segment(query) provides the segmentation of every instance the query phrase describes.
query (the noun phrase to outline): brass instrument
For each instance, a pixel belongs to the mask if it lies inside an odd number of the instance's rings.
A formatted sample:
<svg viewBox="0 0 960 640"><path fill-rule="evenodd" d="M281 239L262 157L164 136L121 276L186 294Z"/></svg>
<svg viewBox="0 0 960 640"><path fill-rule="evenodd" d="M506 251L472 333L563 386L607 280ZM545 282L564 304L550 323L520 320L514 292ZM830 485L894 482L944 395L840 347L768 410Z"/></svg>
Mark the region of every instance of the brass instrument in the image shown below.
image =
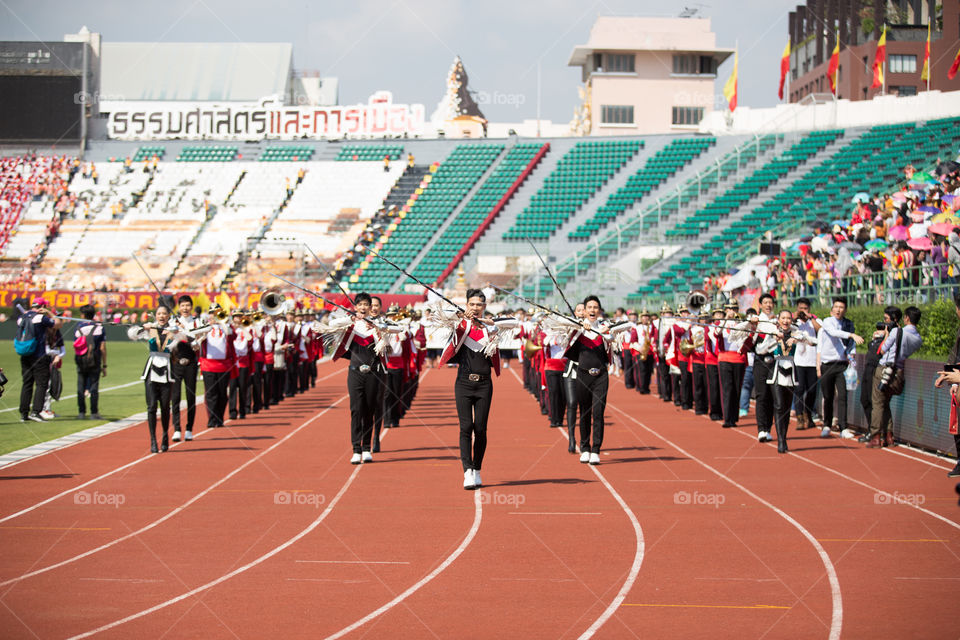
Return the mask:
<svg viewBox="0 0 960 640"><path fill-rule="evenodd" d="M702 290L697 289L690 292L687 296L685 301L685 305L692 315L698 315L700 310L709 303L709 299L706 293Z"/></svg>
<svg viewBox="0 0 960 640"><path fill-rule="evenodd" d="M224 322L230 318L230 314L225 308L219 307L210 312L211 317L218 322Z"/></svg>
<svg viewBox="0 0 960 640"><path fill-rule="evenodd" d="M278 291L271 289L261 295L259 303L259 310L264 314L271 316L279 315L285 312L287 307L286 302L287 301L284 295Z"/></svg>
<svg viewBox="0 0 960 640"><path fill-rule="evenodd" d="M523 354L525 359L531 359L535 356L537 352L543 349L543 347L535 344L532 340L528 339L524 342L523 349Z"/></svg>
<svg viewBox="0 0 960 640"><path fill-rule="evenodd" d="M637 353L637 357L642 361L646 361L650 356L652 347L648 331L647 333L644 333L643 340L639 349Z"/></svg>
<svg viewBox="0 0 960 640"><path fill-rule="evenodd" d="M693 342L684 338L682 338L679 343L679 349L682 355L686 357L690 355L696 348Z"/></svg>

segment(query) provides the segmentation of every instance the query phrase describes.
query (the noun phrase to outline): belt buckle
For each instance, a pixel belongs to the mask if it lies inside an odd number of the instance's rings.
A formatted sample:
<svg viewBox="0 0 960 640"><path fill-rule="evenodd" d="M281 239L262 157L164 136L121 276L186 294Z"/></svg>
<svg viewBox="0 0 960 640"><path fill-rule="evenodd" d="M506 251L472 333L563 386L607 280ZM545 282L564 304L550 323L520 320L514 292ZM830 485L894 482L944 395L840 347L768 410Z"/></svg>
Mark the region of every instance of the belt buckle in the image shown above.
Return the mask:
<svg viewBox="0 0 960 640"><path fill-rule="evenodd" d="M476 382L480 381L481 377L480 374L472 373L471 372L468 376L468 380L472 382Z"/></svg>
<svg viewBox="0 0 960 640"><path fill-rule="evenodd" d="M594 368L590 368L588 371L589 374L595 377L600 375L602 369L595 367Z"/></svg>
<svg viewBox="0 0 960 640"><path fill-rule="evenodd" d="M366 373L370 372L371 368L371 366L366 364L363 364L359 365L358 370L362 373Z"/></svg>
<svg viewBox="0 0 960 640"><path fill-rule="evenodd" d="M180 365L185 366L189 364L190 363L190 359L186 358L180 358L178 362L179 364Z"/></svg>

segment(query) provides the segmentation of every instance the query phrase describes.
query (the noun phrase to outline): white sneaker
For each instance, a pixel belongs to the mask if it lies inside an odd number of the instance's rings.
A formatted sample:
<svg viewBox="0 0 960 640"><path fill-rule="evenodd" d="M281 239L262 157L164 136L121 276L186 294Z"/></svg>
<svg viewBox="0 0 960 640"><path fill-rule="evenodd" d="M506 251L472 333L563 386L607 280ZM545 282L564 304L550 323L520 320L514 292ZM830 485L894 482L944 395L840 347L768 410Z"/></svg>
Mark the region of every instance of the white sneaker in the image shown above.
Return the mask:
<svg viewBox="0 0 960 640"><path fill-rule="evenodd" d="M597 465L600 463L600 459L598 454L596 453L590 453L589 456L589 464L593 465Z"/></svg>
<svg viewBox="0 0 960 640"><path fill-rule="evenodd" d="M771 436L769 432L767 431L763 431L758 433L758 441L761 442L770 442L771 440Z"/></svg>
<svg viewBox="0 0 960 640"><path fill-rule="evenodd" d="M180 441L181 439L181 435L180 431L174 431L171 438L172 441Z"/></svg>
<svg viewBox="0 0 960 640"><path fill-rule="evenodd" d="M831 431L830 427L824 426L821 431L820 437L822 438L826 438L830 437L831 433Z"/></svg>
<svg viewBox="0 0 960 640"><path fill-rule="evenodd" d="M475 475L474 470L470 469L464 472L464 476L463 489L472 489L476 488Z"/></svg>
<svg viewBox="0 0 960 640"><path fill-rule="evenodd" d="M46 420L51 420L56 417L56 413L55 415L53 411L45 410L40 412L40 416Z"/></svg>
<svg viewBox="0 0 960 640"><path fill-rule="evenodd" d="M590 459L591 455L589 451L585 451L581 454L580 458L580 462L582 463L586 463L590 462Z"/></svg>
<svg viewBox="0 0 960 640"><path fill-rule="evenodd" d="M479 470L475 470L473 471L474 477L475 487L478 488L482 487L482 482L480 472Z"/></svg>
<svg viewBox="0 0 960 640"><path fill-rule="evenodd" d="M848 428L841 431L841 437L845 439L852 439L858 437L856 432Z"/></svg>
<svg viewBox="0 0 960 640"><path fill-rule="evenodd" d="M360 464L362 460L361 455L360 453L354 453L351 458L350 463L356 465L356 464Z"/></svg>
<svg viewBox="0 0 960 640"><path fill-rule="evenodd" d="M374 461L371 452L367 451L364 451L362 454L361 460L365 463Z"/></svg>
<svg viewBox="0 0 960 640"><path fill-rule="evenodd" d="M189 441L193 440L193 435L191 430L187 430L186 432L185 430L184 440Z"/></svg>

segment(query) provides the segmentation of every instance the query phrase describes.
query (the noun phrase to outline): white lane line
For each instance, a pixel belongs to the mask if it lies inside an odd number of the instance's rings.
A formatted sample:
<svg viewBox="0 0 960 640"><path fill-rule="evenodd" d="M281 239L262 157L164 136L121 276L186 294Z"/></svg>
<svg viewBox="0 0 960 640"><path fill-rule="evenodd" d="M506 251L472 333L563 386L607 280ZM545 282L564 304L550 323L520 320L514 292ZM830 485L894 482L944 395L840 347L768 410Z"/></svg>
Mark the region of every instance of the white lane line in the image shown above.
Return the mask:
<svg viewBox="0 0 960 640"><path fill-rule="evenodd" d="M343 395L328 407L313 416L272 445L255 456L251 458L162 517L134 531L95 548L57 563L38 569L0 583L0 588L66 565L90 556L143 533L161 524L178 514L250 465L257 461L265 455L288 440L293 436L342 402L348 395Z"/></svg>
<svg viewBox="0 0 960 640"><path fill-rule="evenodd" d="M910 455L884 447L883 450L888 453L897 455L918 462L946 471L950 471L954 467L946 467L927 460L921 459L915 456Z"/></svg>
<svg viewBox="0 0 960 640"><path fill-rule="evenodd" d="M438 566L426 576L390 601L374 611L337 632L327 637L327 640L333 640L344 636L391 609L431 581L455 561L463 552L472 541L479 529L482 517L482 504L481 497L483 489L479 489L474 492L475 515L472 527L464 539L454 552L450 555Z"/></svg>
<svg viewBox="0 0 960 640"><path fill-rule="evenodd" d="M627 577L616 596L601 614L580 636L580 640L585 640L592 637L617 611L636 580L645 555L645 541L642 529L635 515L621 496L594 465L586 465L598 478L618 503L626 514L632 525L636 541L636 548L634 558ZM561 426L556 428L560 439L565 442L569 439L565 427ZM522 384L522 380L515 371L510 370L514 377Z"/></svg>
<svg viewBox="0 0 960 640"><path fill-rule="evenodd" d="M139 379L134 381L98 390L102 394L114 390L125 388L143 383ZM0 413L9 412L19 410L19 406L1 409L0 408ZM60 401L72 399L77 397L77 393L65 396L61 396L59 400Z"/></svg>
<svg viewBox="0 0 960 640"><path fill-rule="evenodd" d="M602 512L530 512L521 511L517 512L509 512L509 515L602 515Z"/></svg>
<svg viewBox="0 0 960 640"><path fill-rule="evenodd" d="M826 571L831 590L832 610L829 640L839 640L842 626L843 615L841 591L835 568L828 554L815 537L795 519L785 512L739 483L682 448L659 433L615 406L608 405L628 419L722 479L728 482L773 511L792 525L807 539L817 552ZM743 435L752 438L748 433Z"/></svg>
<svg viewBox="0 0 960 640"><path fill-rule="evenodd" d="M81 489L82 489L96 482L133 466L145 460L151 459L157 454L148 454L101 475L75 487L63 491L53 496L10 515L0 518L0 523L13 519ZM206 429L194 436L194 440L216 430ZM170 450L177 446L184 445L188 441L181 441L171 445ZM318 380L324 380L343 371L339 370Z"/></svg>
<svg viewBox="0 0 960 640"><path fill-rule="evenodd" d="M791 452L790 456L808 463L870 490L887 498L889 504L902 504L911 507L929 515L957 529L960 529L960 523L959 523L911 502L900 495L895 493L891 493L875 487L801 455ZM737 434L742 432L735 431Z"/></svg>
<svg viewBox="0 0 960 640"><path fill-rule="evenodd" d="M74 636L69 640L75 640L88 637L117 627L177 603L222 583L258 565L281 552L292 545L315 529L330 513L354 481L363 465L356 465L348 478L323 512L305 528L284 543L279 545L252 561L218 578L196 588L144 610L86 632Z"/></svg>

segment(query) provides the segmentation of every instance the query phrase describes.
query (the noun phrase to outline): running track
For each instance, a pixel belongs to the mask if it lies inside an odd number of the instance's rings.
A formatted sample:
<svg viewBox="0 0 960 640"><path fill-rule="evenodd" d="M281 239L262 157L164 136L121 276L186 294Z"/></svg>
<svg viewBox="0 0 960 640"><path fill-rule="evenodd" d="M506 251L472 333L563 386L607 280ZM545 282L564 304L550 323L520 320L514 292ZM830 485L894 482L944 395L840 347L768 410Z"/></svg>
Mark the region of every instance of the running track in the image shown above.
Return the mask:
<svg viewBox="0 0 960 640"><path fill-rule="evenodd" d="M907 450L876 451L810 431L791 433L791 455L779 457L774 444L758 445L750 418L734 431L629 390L612 378L603 464L592 469L567 452L565 435L551 429L511 369L496 381L482 491L463 491L450 369L426 371L414 406L399 429L388 431L373 465L350 466L344 365L324 364L317 389L223 429L207 431L161 455L147 456L145 427L132 427L0 470L0 627L3 638L136 637L193 638L339 637L534 638L850 638L957 637L956 625L944 612L960 575L960 509L944 462Z"/></svg>

